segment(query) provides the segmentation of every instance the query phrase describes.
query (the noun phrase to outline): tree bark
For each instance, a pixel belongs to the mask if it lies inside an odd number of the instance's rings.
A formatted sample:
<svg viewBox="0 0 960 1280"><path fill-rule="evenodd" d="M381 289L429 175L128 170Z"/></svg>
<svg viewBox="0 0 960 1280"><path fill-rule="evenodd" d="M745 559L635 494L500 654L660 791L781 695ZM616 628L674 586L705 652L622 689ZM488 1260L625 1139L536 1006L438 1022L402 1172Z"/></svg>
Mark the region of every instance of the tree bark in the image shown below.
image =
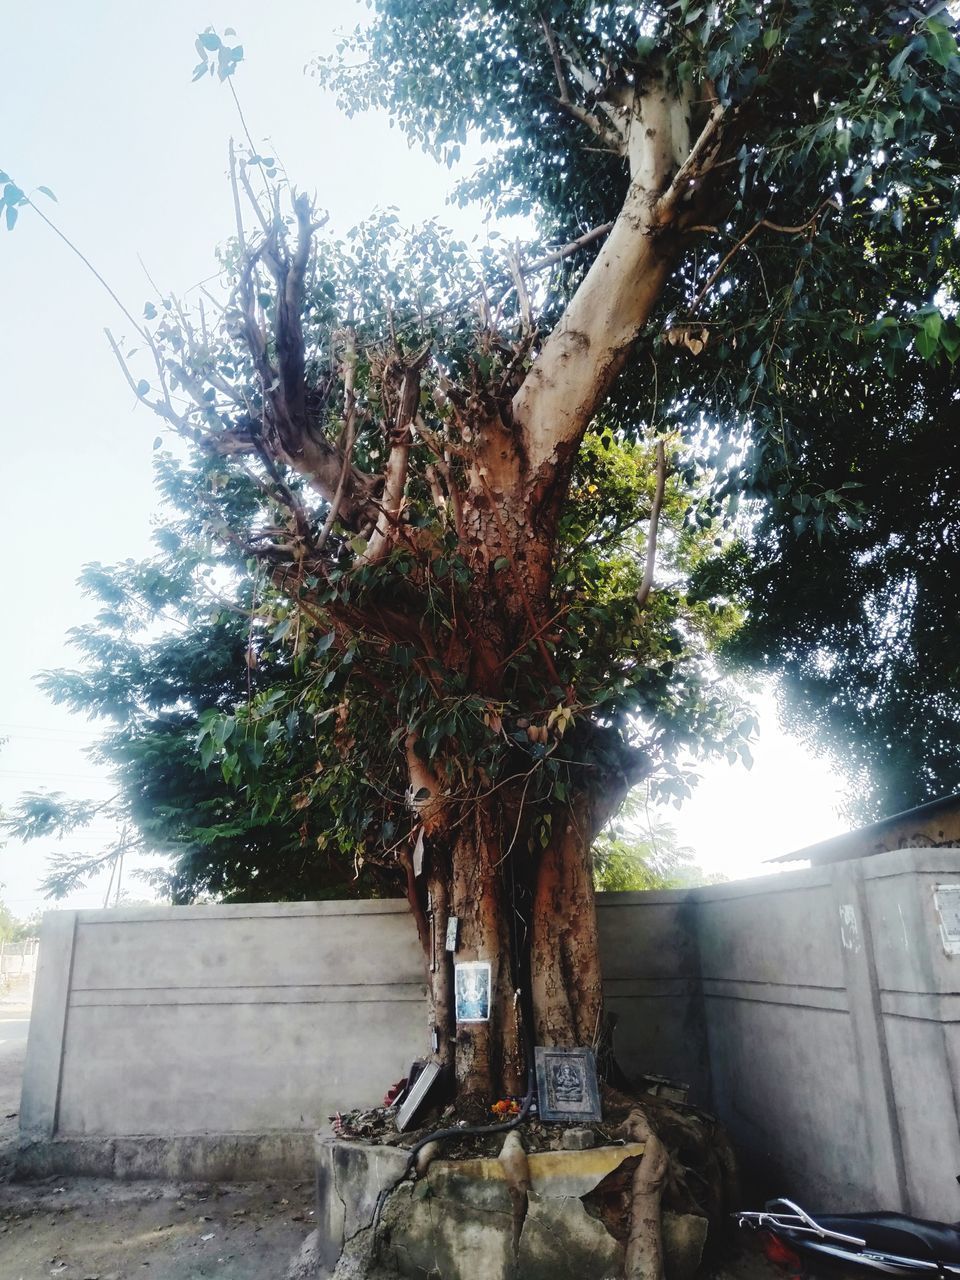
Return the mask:
<svg viewBox="0 0 960 1280"><path fill-rule="evenodd" d="M596 907L590 864L590 847L593 837L590 804L585 797L577 808L562 809L553 820L560 824L540 858L533 906L530 975L536 1043L548 1046L594 1046L602 1023L602 991L597 932Z"/></svg>
<svg viewBox="0 0 960 1280"><path fill-rule="evenodd" d="M519 1029L520 1012L516 996L514 953L507 915L512 906L503 876L506 865L491 802L478 803L455 838L452 851L451 914L459 920L459 945L453 961L488 961L491 966L489 1021L483 1022L461 1022L456 1024L456 1073L459 1095L465 1099L493 1100L494 1095L521 1093L524 1075Z"/></svg>
<svg viewBox="0 0 960 1280"><path fill-rule="evenodd" d="M663 1189L669 1170L669 1157L663 1143L653 1131L645 1115L639 1109L632 1112L623 1127L624 1135L630 1140L644 1143L644 1152L632 1177L630 1225L626 1243L623 1274L625 1280L664 1280L663 1248L661 1222L661 1202Z"/></svg>

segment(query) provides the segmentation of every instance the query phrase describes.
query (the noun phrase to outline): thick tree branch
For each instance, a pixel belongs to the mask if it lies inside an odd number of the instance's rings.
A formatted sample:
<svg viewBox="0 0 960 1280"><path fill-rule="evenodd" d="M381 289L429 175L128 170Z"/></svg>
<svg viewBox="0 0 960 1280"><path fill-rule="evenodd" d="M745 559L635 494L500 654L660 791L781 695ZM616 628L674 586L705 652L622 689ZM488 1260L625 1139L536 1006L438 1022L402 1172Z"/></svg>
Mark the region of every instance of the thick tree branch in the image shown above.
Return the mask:
<svg viewBox="0 0 960 1280"><path fill-rule="evenodd" d="M721 151L726 120L726 109L718 104L711 111L686 159L681 165L669 186L657 202L657 217L667 222L676 215L678 205L687 200L709 171L716 165Z"/></svg>
<svg viewBox="0 0 960 1280"><path fill-rule="evenodd" d="M318 537L315 549L318 553L323 549L339 515L352 465L352 457L355 440L357 409L355 395L355 380L357 357L355 333L351 330L347 336L347 347L343 365L345 418L341 444L343 459L339 481L323 526Z"/></svg>
<svg viewBox="0 0 960 1280"><path fill-rule="evenodd" d="M634 177L610 234L512 401L513 420L522 432L530 471L536 475L544 465L557 466L578 443L619 372L639 332L659 298L680 249L681 215L694 206L688 203L718 157L722 143L723 110L715 109L679 169L675 158L676 129L688 130L685 118L678 124L678 100L672 101L660 80L636 102L635 115L644 128L631 127L631 165Z"/></svg>
<svg viewBox="0 0 960 1280"><path fill-rule="evenodd" d="M384 487L375 529L360 560L366 563L375 563L386 555L395 538L395 532L403 509L413 425L419 410L421 370L429 354L428 348L411 364L406 366L403 371L396 417L390 433L390 450L385 471Z"/></svg>

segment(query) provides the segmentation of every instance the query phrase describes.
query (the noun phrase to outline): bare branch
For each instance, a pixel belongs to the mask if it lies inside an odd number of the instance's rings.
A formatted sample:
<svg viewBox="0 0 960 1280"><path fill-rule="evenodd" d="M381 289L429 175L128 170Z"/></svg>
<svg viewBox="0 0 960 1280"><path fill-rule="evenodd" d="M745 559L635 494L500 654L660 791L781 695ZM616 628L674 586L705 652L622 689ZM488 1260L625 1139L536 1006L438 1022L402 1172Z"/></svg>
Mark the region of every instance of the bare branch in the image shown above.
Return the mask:
<svg viewBox="0 0 960 1280"><path fill-rule="evenodd" d="M656 487L651 507L644 575L637 593L638 609L644 609L653 586L656 560L658 531L664 498L666 477L666 459L663 439L659 438L656 447Z"/></svg>
<svg viewBox="0 0 960 1280"><path fill-rule="evenodd" d="M530 298L524 281L521 263L519 244L517 245L509 259L509 263L517 293L520 310L522 328L524 333L530 333L534 327Z"/></svg>
<svg viewBox="0 0 960 1280"><path fill-rule="evenodd" d="M707 294L716 282L734 256L762 229L768 229L780 234L795 235L814 230L818 221L827 207L838 208L835 200L831 197L824 200L806 222L793 226L786 226L764 219L757 222L737 241L724 257L698 293L689 310L691 314L695 313Z"/></svg>
<svg viewBox="0 0 960 1280"><path fill-rule="evenodd" d="M233 198L238 241L242 256L246 255L247 251L237 179L237 170L235 148L232 136L229 143L229 168L231 187Z"/></svg>
<svg viewBox="0 0 960 1280"><path fill-rule="evenodd" d="M562 34L558 34L558 39L562 47L571 74L581 88L607 117L614 129L621 138L625 140L628 129L629 111L623 100L617 101L610 91L594 76L580 56L572 41Z"/></svg>
<svg viewBox="0 0 960 1280"><path fill-rule="evenodd" d="M342 438L343 461L339 481L326 518L317 540L316 553L322 552L339 514L351 469L356 425L355 379L357 358L355 333L350 329L347 336L347 348L343 364L344 374L345 422Z"/></svg>
<svg viewBox="0 0 960 1280"><path fill-rule="evenodd" d="M265 236L269 236L270 232L270 226L262 210L250 183L244 167L239 167L239 178L250 203L256 215Z"/></svg>
<svg viewBox="0 0 960 1280"><path fill-rule="evenodd" d="M573 255L610 233L614 225L612 221L595 227L563 246L520 268L525 278L540 272ZM480 308L481 322L487 329L492 327L489 299L485 285L481 282L473 289L461 295L452 302L436 309L420 317L419 324L424 324L461 307L478 297L486 298L486 307L482 303ZM507 294L502 294L498 300L499 304ZM507 289L507 293L513 287L512 283Z"/></svg>
<svg viewBox="0 0 960 1280"><path fill-rule="evenodd" d="M522 268L523 275L529 275L537 273L563 260L607 235L613 228L614 222L608 222L599 225L558 249L530 263Z"/></svg>
<svg viewBox="0 0 960 1280"><path fill-rule="evenodd" d="M59 228L31 199L27 198L26 203L72 252L79 258L105 290L141 338L145 341L150 342L149 335L135 318L101 274L70 238L63 233Z"/></svg>
<svg viewBox="0 0 960 1280"><path fill-rule="evenodd" d="M166 420L179 430L183 430L186 424L184 418L176 413L169 401L169 397L165 396L164 401L150 401L141 392L138 386L134 381L120 348L109 329L105 327L104 332L114 355L118 362L124 377L137 399Z"/></svg>
<svg viewBox="0 0 960 1280"><path fill-rule="evenodd" d="M610 108L605 108L615 126L612 130L606 127L595 114L575 102L570 94L564 70L563 61L555 33L542 13L540 18L546 44L550 53L560 93L553 100L568 114L586 127L612 150L618 153L623 151L624 133L615 115L611 115ZM593 92L597 84L594 78L585 73L585 69L577 68L573 73L584 88L592 82L588 92Z"/></svg>

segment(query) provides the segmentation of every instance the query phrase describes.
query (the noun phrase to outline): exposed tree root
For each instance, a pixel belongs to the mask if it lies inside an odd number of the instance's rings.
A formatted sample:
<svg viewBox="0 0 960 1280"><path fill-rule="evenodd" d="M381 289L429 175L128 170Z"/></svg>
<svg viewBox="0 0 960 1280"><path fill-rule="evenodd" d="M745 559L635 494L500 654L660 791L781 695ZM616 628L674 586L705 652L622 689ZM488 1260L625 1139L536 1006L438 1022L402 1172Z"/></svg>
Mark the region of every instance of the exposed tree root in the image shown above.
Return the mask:
<svg viewBox="0 0 960 1280"><path fill-rule="evenodd" d="M669 1155L659 1137L655 1134L642 1110L634 1109L623 1126L624 1136L631 1140L645 1143L644 1153L634 1171L632 1179L630 1225L626 1243L623 1275L625 1280L664 1280L663 1246L661 1226L661 1200L670 1165Z"/></svg>

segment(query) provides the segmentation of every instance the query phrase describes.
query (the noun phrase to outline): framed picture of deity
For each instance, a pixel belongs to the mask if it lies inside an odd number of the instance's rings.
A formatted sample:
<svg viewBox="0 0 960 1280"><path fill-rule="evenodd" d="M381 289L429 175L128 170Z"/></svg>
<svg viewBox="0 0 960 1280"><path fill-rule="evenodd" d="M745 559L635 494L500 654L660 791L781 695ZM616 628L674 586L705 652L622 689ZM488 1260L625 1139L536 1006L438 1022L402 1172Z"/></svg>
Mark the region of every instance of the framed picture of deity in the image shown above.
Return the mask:
<svg viewBox="0 0 960 1280"><path fill-rule="evenodd" d="M541 1120L552 1123L562 1122L599 1123L602 1119L595 1059L592 1050L585 1048L566 1049L537 1046L535 1052L539 1115Z"/></svg>
<svg viewBox="0 0 960 1280"><path fill-rule="evenodd" d="M454 989L455 993L455 1017L457 1023L489 1022L490 1016L491 990L491 964L487 960L455 963Z"/></svg>

